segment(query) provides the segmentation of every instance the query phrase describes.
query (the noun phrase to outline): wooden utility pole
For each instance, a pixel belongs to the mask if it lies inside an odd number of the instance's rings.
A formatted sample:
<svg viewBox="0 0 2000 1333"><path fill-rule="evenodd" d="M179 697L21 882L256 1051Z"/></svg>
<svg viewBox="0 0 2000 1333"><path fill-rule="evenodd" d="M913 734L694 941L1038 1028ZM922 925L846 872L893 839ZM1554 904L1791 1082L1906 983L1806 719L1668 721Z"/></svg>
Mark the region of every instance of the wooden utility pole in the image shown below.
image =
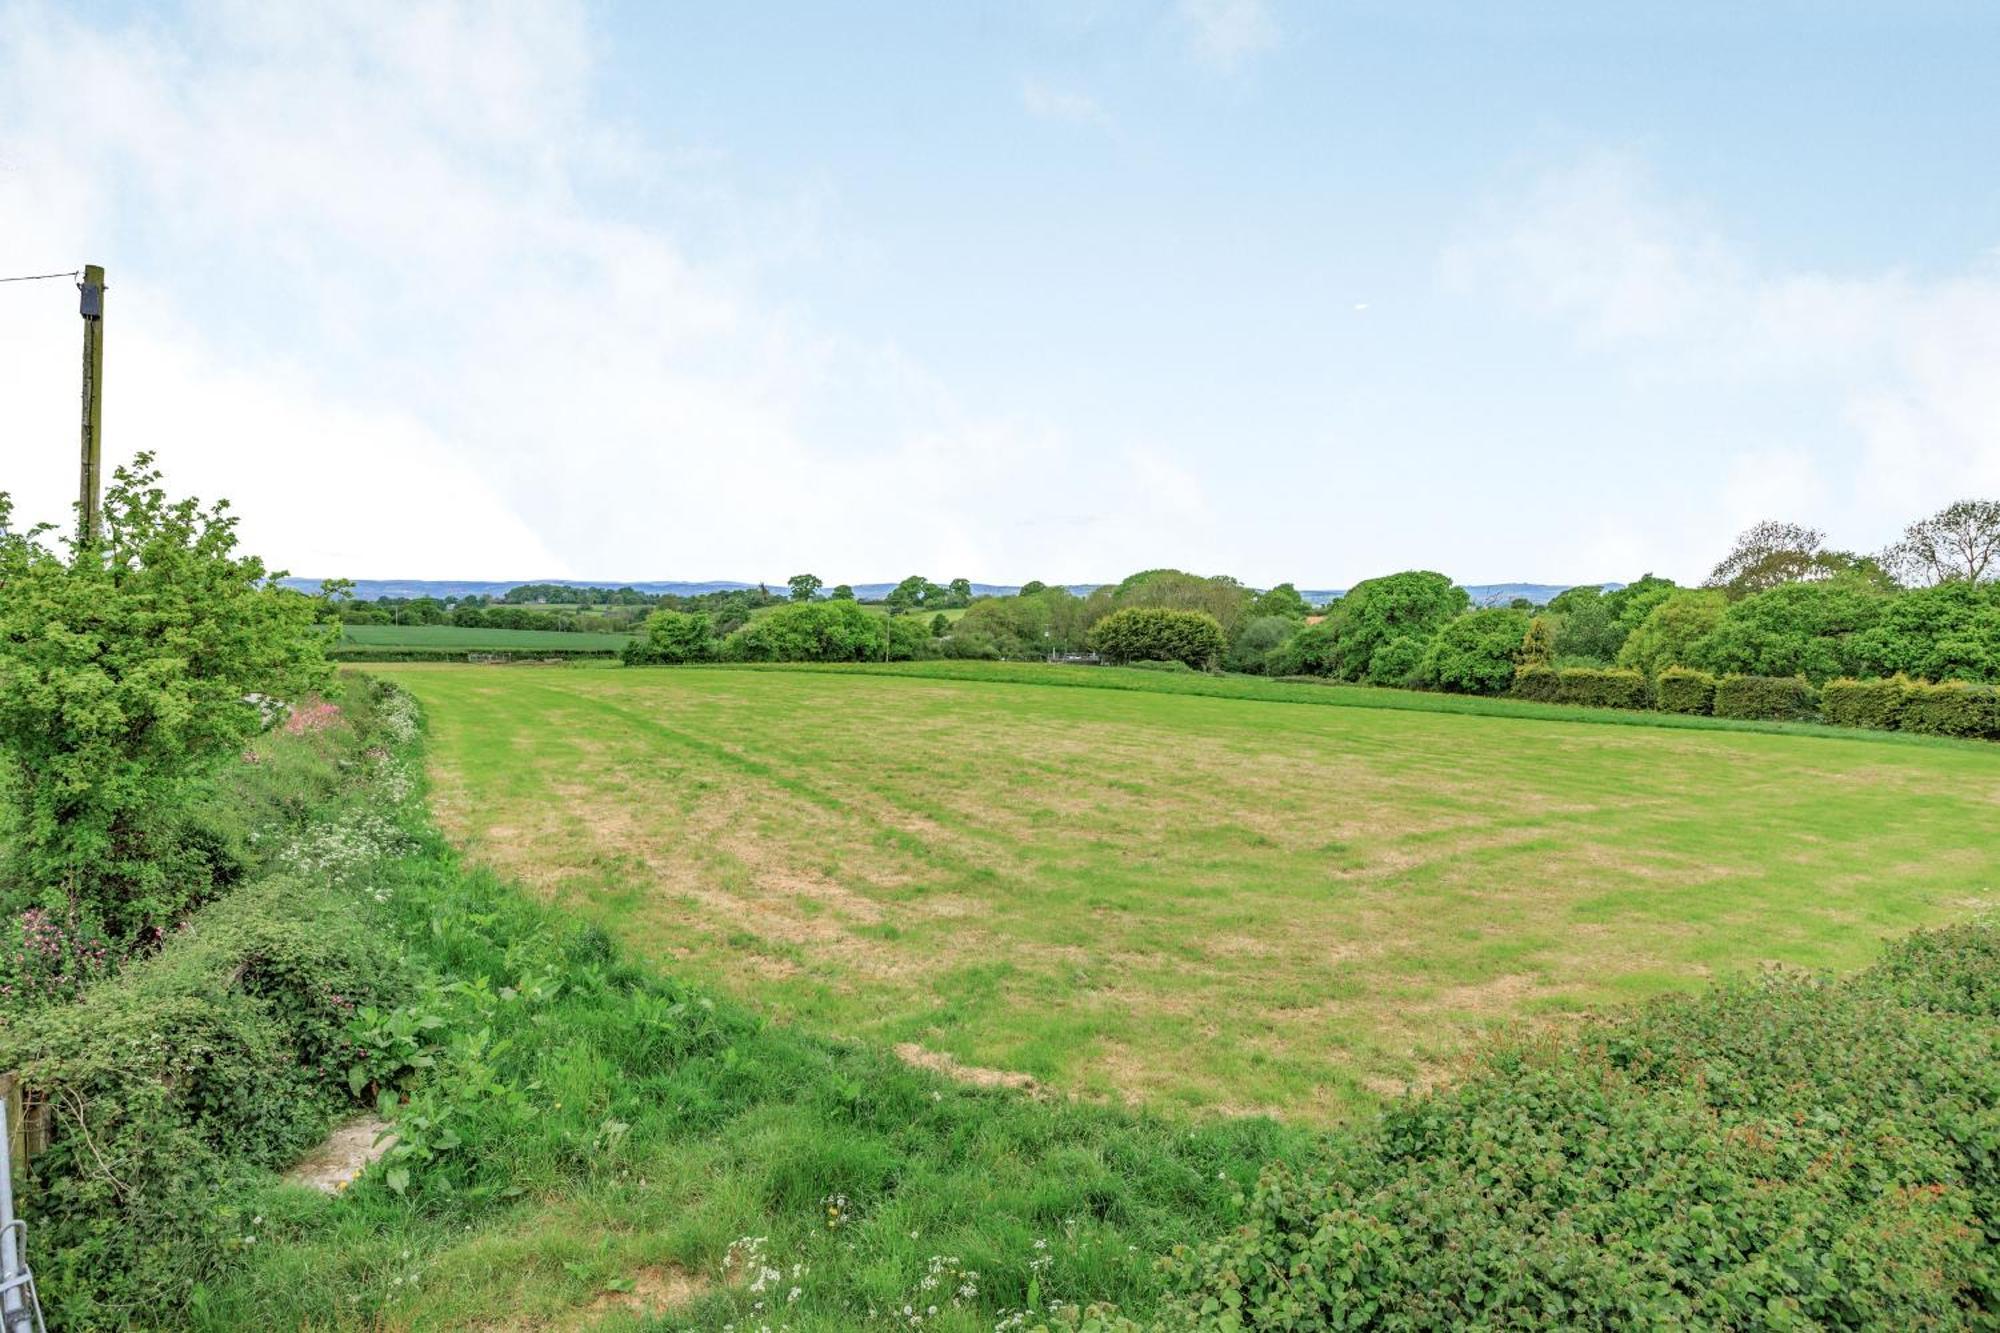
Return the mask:
<svg viewBox="0 0 2000 1333"><path fill-rule="evenodd" d="M86 265L80 287L80 314L84 322L79 511L79 543L93 544L99 535L103 358L104 269L98 265Z"/></svg>

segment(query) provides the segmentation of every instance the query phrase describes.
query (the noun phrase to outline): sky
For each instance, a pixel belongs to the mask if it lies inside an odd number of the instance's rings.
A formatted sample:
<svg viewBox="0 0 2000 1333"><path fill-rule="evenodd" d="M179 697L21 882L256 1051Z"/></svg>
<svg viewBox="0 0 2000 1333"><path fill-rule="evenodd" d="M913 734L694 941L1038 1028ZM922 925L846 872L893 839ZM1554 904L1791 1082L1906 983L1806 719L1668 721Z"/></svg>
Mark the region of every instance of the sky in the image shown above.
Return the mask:
<svg viewBox="0 0 2000 1333"><path fill-rule="evenodd" d="M1766 517L1820 526L1834 546L1872 551L1951 499L2000 493L2000 5L1984 3L1439 3L1432 0L1014 0L1010 3L395 3L131 5L0 0L0 276L106 265L106 457L154 450L175 491L232 499L246 546L297 575L422 578L734 579L1104 581L1157 565L1323 589L1414 566L1469 582L1700 579L1739 529ZM69 283L0 284L0 483L23 517L67 522L74 491L80 325Z"/></svg>

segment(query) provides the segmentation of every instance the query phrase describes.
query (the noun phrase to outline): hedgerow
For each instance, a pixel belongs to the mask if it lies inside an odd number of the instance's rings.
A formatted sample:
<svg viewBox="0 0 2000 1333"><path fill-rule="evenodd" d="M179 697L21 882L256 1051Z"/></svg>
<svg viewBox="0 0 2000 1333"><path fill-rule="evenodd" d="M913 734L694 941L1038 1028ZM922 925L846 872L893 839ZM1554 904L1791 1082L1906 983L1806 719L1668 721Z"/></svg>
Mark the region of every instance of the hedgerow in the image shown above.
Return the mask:
<svg viewBox="0 0 2000 1333"><path fill-rule="evenodd" d="M1938 683L1913 683L1908 690L1897 722L1900 729L1920 734L2000 739L2000 688L1957 681L1946 681Z"/></svg>
<svg viewBox="0 0 2000 1333"><path fill-rule="evenodd" d="M1691 715L1707 715L1713 713L1716 679L1709 673L1685 667L1669 667L1660 673L1655 685L1658 708L1664 712Z"/></svg>
<svg viewBox="0 0 2000 1333"><path fill-rule="evenodd" d="M1864 680L1843 678L1830 681L1821 689L1820 710L1824 720L1834 725L1892 730L1899 726L1913 684L1904 676Z"/></svg>
<svg viewBox="0 0 2000 1333"><path fill-rule="evenodd" d="M1679 1327L1967 1328L1989 1323L2000 1299L2000 1029L1992 1019L2000 966L1991 926L1915 938L1870 972L1846 982L1778 975L1655 1003L1587 1024L1568 1036L1525 1037L1488 1051L1461 1086L1392 1105L1378 1126L1345 1144L1326 1168L1269 1170L1247 1201L1247 1224L1219 1240L1181 1251L1175 1266L1197 1318L1213 1327L1249 1329Z"/></svg>
<svg viewBox="0 0 2000 1333"><path fill-rule="evenodd" d="M1647 681L1642 674L1633 670L1571 667L1558 670L1552 700L1559 703L1627 709L1645 709L1650 703Z"/></svg>
<svg viewBox="0 0 2000 1333"><path fill-rule="evenodd" d="M1728 673L1717 681L1712 711L1716 717L1762 720L1808 720L1816 715L1817 692L1804 676L1777 677Z"/></svg>

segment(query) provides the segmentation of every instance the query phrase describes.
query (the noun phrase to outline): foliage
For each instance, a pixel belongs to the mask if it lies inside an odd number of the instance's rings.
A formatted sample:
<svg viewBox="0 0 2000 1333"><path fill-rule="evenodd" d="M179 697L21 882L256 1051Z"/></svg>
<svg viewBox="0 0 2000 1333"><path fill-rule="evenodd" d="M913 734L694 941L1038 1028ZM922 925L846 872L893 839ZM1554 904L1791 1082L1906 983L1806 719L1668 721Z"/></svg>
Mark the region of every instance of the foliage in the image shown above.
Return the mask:
<svg viewBox="0 0 2000 1333"><path fill-rule="evenodd" d="M1327 618L1333 643L1329 674L1343 680L1402 685L1419 669L1430 638L1468 607L1469 596L1443 575L1427 571L1407 571L1361 582L1347 592Z"/></svg>
<svg viewBox="0 0 2000 1333"><path fill-rule="evenodd" d="M1791 523L1764 520L1741 534L1729 554L1714 568L1705 586L1723 590L1732 600L1789 584L1814 582L1843 577L1885 592L1893 582L1875 559L1825 548L1821 531Z"/></svg>
<svg viewBox="0 0 2000 1333"><path fill-rule="evenodd" d="M11 911L34 904L99 925L121 940L172 922L228 879L227 857L188 818L200 781L236 755L288 700L300 699L330 681L319 603L278 586L259 559L237 554L236 522L224 502L205 509L195 499L168 500L150 455L143 455L115 472L103 500L103 538L63 558L48 543L48 530L7 531L8 500L0 497L0 791L13 810L5 899Z"/></svg>
<svg viewBox="0 0 2000 1333"><path fill-rule="evenodd" d="M2000 500L1961 500L1906 528L1903 538L1885 554L1884 563L1912 581L1934 584L1962 581L1976 585L2000 570Z"/></svg>
<svg viewBox="0 0 2000 1333"><path fill-rule="evenodd" d="M1560 672L1552 666L1525 662L1517 668L1509 692L1511 696L1520 699L1539 702L1552 702L1556 700Z"/></svg>
<svg viewBox="0 0 2000 1333"><path fill-rule="evenodd" d="M1617 664L1656 677L1671 666L1688 663L1692 647L1715 630L1729 606L1722 593L1712 590L1675 591L1658 601L1625 637L1615 656Z"/></svg>
<svg viewBox="0 0 2000 1333"><path fill-rule="evenodd" d="M1309 624L1267 654L1264 666L1265 674L1276 676L1304 676L1327 677L1336 675L1340 659L1340 648L1335 625L1331 617L1316 624Z"/></svg>
<svg viewBox="0 0 2000 1333"><path fill-rule="evenodd" d="M824 585L817 576L809 573L792 575L787 582L791 600L795 602L804 602L813 600Z"/></svg>
<svg viewBox="0 0 2000 1333"><path fill-rule="evenodd" d="M1909 1327L1974 1325L2000 1296L2000 1259L1988 1239L2000 1225L2000 1182L1990 1166L2000 1124L2000 1033L1989 1015L1968 1016L1947 1006L2000 991L1989 927L1981 947L1914 947L1876 973L1841 984L1784 976L1726 984L1698 997L1663 1000L1586 1025L1572 1037L1523 1037L1489 1051L1459 1087L1391 1105L1379 1126L1342 1146L1324 1168L1267 1170L1249 1201L1245 1226L1181 1255L1175 1268L1202 1317L1223 1328Z"/></svg>
<svg viewBox="0 0 2000 1333"><path fill-rule="evenodd" d="M831 590L829 597L833 600L851 601L855 600L855 594L853 588L846 584L838 584Z"/></svg>
<svg viewBox="0 0 2000 1333"><path fill-rule="evenodd" d="M1128 607L1111 613L1092 627L1086 639L1090 648L1109 662L1178 661L1198 670L1211 669L1219 662L1227 646L1221 624L1207 612L1139 607Z"/></svg>
<svg viewBox="0 0 2000 1333"><path fill-rule="evenodd" d="M1283 617L1301 621L1312 611L1310 606L1291 582L1285 582L1257 595L1249 606L1247 614L1252 618Z"/></svg>
<svg viewBox="0 0 2000 1333"><path fill-rule="evenodd" d="M706 613L659 610L651 613L645 621L643 637L628 644L620 655L627 665L682 664L710 660L718 654L712 619Z"/></svg>
<svg viewBox="0 0 2000 1333"><path fill-rule="evenodd" d="M1957 681L1911 684L1898 720L1900 729L1920 734L2000 739L2000 688Z"/></svg>
<svg viewBox="0 0 2000 1333"><path fill-rule="evenodd" d="M1552 665L1556 655L1556 639L1555 626L1552 618L1546 615L1534 615L1519 647L1520 664L1544 667Z"/></svg>
<svg viewBox="0 0 2000 1333"><path fill-rule="evenodd" d="M1641 673L1625 669L1563 668L1556 672L1553 701L1558 703L1620 709L1643 709L1650 705L1648 683Z"/></svg>
<svg viewBox="0 0 2000 1333"><path fill-rule="evenodd" d="M1802 676L1815 682L1863 671L1869 651L1865 633L1877 625L1893 599L1860 581L1843 578L1812 582L1790 583L1740 598L1728 607L1713 630L1691 645L1685 663L1715 672L1770 676Z"/></svg>
<svg viewBox="0 0 2000 1333"><path fill-rule="evenodd" d="M1204 577L1172 569L1153 569L1127 576L1111 593L1110 602L1116 608L1145 608L1201 612L1215 619L1226 637L1233 637L1252 611L1253 594L1236 579L1225 576Z"/></svg>
<svg viewBox="0 0 2000 1333"><path fill-rule="evenodd" d="M1267 659L1300 630L1300 621L1288 615L1257 615L1246 621L1230 644L1224 662L1225 669L1259 675L1265 671Z"/></svg>
<svg viewBox="0 0 2000 1333"><path fill-rule="evenodd" d="M1513 609L1491 608L1470 611L1447 623L1429 643L1416 677L1424 685L1456 692L1476 694L1499 694L1508 690L1533 620L1526 612Z"/></svg>
<svg viewBox="0 0 2000 1333"><path fill-rule="evenodd" d="M863 610L857 602L829 599L783 605L729 635L721 644L721 656L730 661L801 662L827 662L884 660L889 650L889 621Z"/></svg>
<svg viewBox="0 0 2000 1333"><path fill-rule="evenodd" d="M1804 676L1766 676L1732 673L1720 677L1716 684L1712 711L1716 717L1769 720L1808 720L1816 714L1818 692Z"/></svg>
<svg viewBox="0 0 2000 1333"><path fill-rule="evenodd" d="M1904 706L1909 696L1912 683L1904 676L1863 680L1841 678L1828 682L1821 690L1820 709L1823 719L1831 725L1893 730L1899 726Z"/></svg>
<svg viewBox="0 0 2000 1333"><path fill-rule="evenodd" d="M1858 674L1905 674L1931 680L1955 679L1989 683L2000 682L2000 585L1955 580L1902 593L1888 600L1877 622L1857 636L1854 652Z"/></svg>
<svg viewBox="0 0 2000 1333"><path fill-rule="evenodd" d="M1662 712L1686 715L1708 715L1713 713L1716 679L1712 674L1692 668L1673 666L1660 671L1655 682L1656 703Z"/></svg>

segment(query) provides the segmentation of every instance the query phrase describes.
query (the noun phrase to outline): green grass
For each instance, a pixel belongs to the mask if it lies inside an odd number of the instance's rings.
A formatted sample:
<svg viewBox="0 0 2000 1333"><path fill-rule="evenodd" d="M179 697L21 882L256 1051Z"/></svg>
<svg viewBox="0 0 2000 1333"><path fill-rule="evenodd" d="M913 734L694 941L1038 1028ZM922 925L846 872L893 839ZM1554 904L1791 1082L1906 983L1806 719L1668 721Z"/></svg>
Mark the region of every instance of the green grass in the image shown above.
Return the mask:
<svg viewBox="0 0 2000 1333"><path fill-rule="evenodd" d="M345 625L334 651L342 656L361 657L387 653L418 653L446 655L491 651L515 653L533 651L551 654L614 653L635 637L630 634L582 631L526 630L445 626Z"/></svg>
<svg viewBox="0 0 2000 1333"><path fill-rule="evenodd" d="M1017 1072L1089 1098L1213 1112L1264 1110L1303 1121L1338 1121L1404 1083L1450 1076L1457 1053L1493 1026L1601 1005L1771 963L1846 969L1868 961L1881 937L2000 903L1991 830L2000 793L2000 748L1814 729L1776 728L1278 682L937 662L870 670L584 668L534 673L419 666L387 669L427 704L439 815L472 853L662 964L818 1034L868 1040L975 1069Z"/></svg>

